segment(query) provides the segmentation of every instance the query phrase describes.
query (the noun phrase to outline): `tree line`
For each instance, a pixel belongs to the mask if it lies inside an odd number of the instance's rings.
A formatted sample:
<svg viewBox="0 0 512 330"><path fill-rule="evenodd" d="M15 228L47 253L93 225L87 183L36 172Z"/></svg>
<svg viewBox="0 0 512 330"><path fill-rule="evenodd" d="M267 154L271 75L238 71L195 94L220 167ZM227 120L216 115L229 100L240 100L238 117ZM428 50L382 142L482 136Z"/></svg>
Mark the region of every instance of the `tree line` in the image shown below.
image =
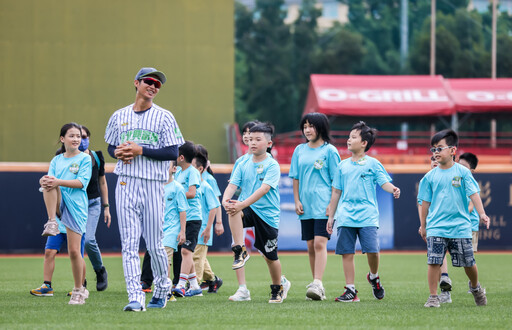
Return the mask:
<svg viewBox="0 0 512 330"><path fill-rule="evenodd" d="M283 23L287 13L283 10L284 0L256 0L254 8L250 9L239 3L235 2L235 106L236 120L240 124L252 119L267 120L275 124L277 133L296 130L306 99L310 73L325 74L396 75L430 74L430 12L431 0L408 0L408 55L405 62L400 61L400 0L337 0L348 5L348 24L335 23L329 30L319 30L317 20L323 13L315 5L317 0L302 0L299 17L289 25ZM436 73L448 78L491 77L491 31L492 17L491 10L483 13L468 9L469 0L437 0L436 47ZM512 77L512 17L505 12L501 12L498 19L497 36L497 77Z"/></svg>

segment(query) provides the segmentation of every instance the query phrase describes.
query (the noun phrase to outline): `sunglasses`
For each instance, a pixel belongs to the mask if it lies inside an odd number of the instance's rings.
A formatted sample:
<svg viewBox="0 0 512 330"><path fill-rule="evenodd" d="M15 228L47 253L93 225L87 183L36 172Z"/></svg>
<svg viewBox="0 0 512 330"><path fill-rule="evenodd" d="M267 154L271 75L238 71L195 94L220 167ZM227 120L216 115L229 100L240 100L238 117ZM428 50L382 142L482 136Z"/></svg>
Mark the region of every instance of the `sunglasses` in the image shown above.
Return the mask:
<svg viewBox="0 0 512 330"><path fill-rule="evenodd" d="M159 80L153 78L147 77L148 78L143 78L142 81L146 84L150 86L154 85L157 89L160 89L162 84Z"/></svg>
<svg viewBox="0 0 512 330"><path fill-rule="evenodd" d="M430 152L433 153L437 153L435 152L439 153L443 150L448 148L452 148L454 146L448 146L444 147L439 147L435 148L435 147L430 148Z"/></svg>

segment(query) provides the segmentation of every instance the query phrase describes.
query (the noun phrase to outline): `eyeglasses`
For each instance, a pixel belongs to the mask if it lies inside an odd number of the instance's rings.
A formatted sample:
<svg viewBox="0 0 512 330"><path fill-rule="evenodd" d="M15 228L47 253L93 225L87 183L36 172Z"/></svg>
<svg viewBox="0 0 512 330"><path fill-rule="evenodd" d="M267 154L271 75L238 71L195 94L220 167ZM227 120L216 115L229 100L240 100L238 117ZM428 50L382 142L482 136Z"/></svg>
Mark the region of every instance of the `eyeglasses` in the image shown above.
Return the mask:
<svg viewBox="0 0 512 330"><path fill-rule="evenodd" d="M158 80L153 78L147 77L145 78L143 78L142 81L146 84L150 86L155 85L156 88L159 89L161 88L162 83Z"/></svg>
<svg viewBox="0 0 512 330"><path fill-rule="evenodd" d="M438 148L434 147L430 148L430 152L435 153L439 153L443 150L448 148L452 148L454 146L448 146L444 147L436 147Z"/></svg>

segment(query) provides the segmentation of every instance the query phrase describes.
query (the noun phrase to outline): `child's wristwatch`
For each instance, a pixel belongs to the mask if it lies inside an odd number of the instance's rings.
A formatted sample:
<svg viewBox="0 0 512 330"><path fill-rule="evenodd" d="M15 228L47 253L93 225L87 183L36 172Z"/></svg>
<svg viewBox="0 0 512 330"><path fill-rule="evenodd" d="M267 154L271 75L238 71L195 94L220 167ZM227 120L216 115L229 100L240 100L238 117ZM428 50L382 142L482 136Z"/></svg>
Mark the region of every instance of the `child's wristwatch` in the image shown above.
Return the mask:
<svg viewBox="0 0 512 330"><path fill-rule="evenodd" d="M109 207L109 204L107 203L103 203L105 204L102 204L103 209L104 208Z"/></svg>

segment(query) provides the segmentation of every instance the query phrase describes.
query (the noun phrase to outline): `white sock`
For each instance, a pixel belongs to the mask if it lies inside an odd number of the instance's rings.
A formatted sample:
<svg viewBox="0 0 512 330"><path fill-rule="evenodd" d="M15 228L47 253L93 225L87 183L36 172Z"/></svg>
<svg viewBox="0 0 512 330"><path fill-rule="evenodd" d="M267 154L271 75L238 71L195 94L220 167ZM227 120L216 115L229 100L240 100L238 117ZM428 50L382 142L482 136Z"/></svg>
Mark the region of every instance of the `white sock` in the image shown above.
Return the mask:
<svg viewBox="0 0 512 330"><path fill-rule="evenodd" d="M188 280L190 284L191 289L196 290L200 288L198 283L196 274L195 272L188 275Z"/></svg>
<svg viewBox="0 0 512 330"><path fill-rule="evenodd" d="M375 274L374 274L370 272L369 274L370 280L373 280L379 276L378 273L378 272Z"/></svg>
<svg viewBox="0 0 512 330"><path fill-rule="evenodd" d="M320 286L321 287L323 287L322 281L318 279L314 279L313 283Z"/></svg>
<svg viewBox="0 0 512 330"><path fill-rule="evenodd" d="M245 284L240 284L239 287L239 289L247 290L247 285Z"/></svg>
<svg viewBox="0 0 512 330"><path fill-rule="evenodd" d="M177 285L177 287L182 287L183 289L186 285L186 283L188 279L188 275L183 273L180 273L179 281Z"/></svg>
<svg viewBox="0 0 512 330"><path fill-rule="evenodd" d="M355 291L355 285L353 284L347 284L346 287L347 288L353 291L354 293Z"/></svg>

